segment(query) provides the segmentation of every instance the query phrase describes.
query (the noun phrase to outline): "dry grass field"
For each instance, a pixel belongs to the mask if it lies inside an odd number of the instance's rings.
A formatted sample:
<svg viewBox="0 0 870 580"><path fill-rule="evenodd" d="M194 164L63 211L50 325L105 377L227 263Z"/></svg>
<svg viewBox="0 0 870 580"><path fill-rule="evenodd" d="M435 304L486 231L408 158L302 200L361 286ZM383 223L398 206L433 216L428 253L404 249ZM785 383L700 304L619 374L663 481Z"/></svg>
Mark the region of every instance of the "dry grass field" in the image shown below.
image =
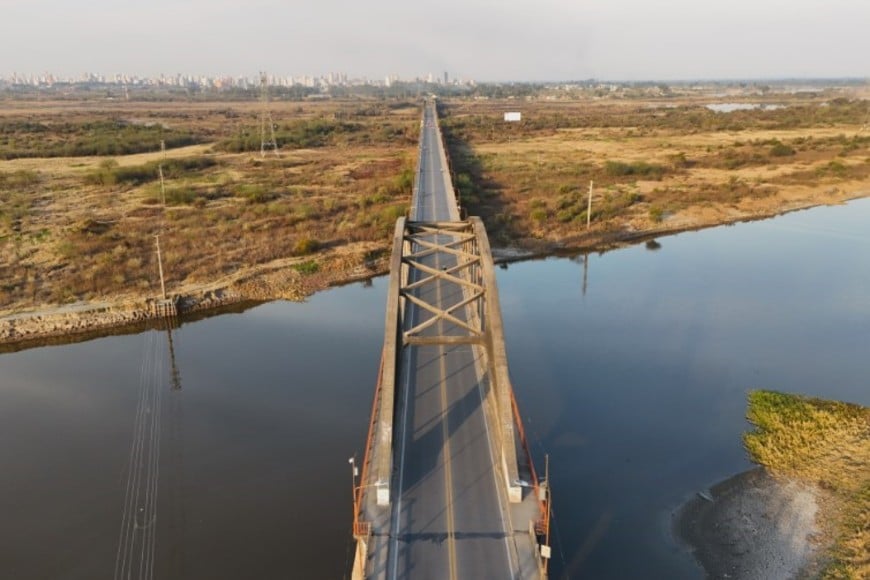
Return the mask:
<svg viewBox="0 0 870 580"><path fill-rule="evenodd" d="M303 274L317 271L318 253L343 251L359 264L383 250L396 218L405 213L411 191L420 113L415 104L382 102L274 103L271 108L281 152L261 158L257 104L114 103L106 105L28 102L0 108L0 302L0 314L80 301L135 299L158 294L154 236L160 234L170 293L184 293L227 277L238 278L274 262L297 257ZM67 156L71 147L87 154L94 145L113 151L124 143L126 155ZM165 207L157 168L162 164L165 181ZM165 159L158 148L161 138L169 145ZM170 146L174 137L183 147Z"/></svg>
<svg viewBox="0 0 870 580"><path fill-rule="evenodd" d="M680 230L769 215L801 207L835 202L870 193L870 101L843 97L831 100L784 95L765 98L777 108L715 112L704 107L714 101L708 98L650 101L508 101L452 102L443 106L444 125L461 198L469 213L483 215L496 244L541 248L563 245L580 247L633 238L638 234ZM594 182L591 227L587 232L587 195L590 182ZM513 124L503 123L503 111L522 111L523 121Z"/></svg>
<svg viewBox="0 0 870 580"><path fill-rule="evenodd" d="M281 156L261 158L258 102L3 101L0 111L0 316L74 303L142 301L159 293L154 236L160 233L169 292L180 296L225 287L283 271L292 286L318 272L354 271L384 255L395 218L406 213L413 182L420 109L414 101L356 100L274 101L271 106ZM709 97L650 100L616 99L452 101L442 104L443 126L462 203L469 213L483 216L495 246L517 246L544 252L566 247L592 248L663 233L764 216L801 207L841 201L870 192L870 105L852 94L834 98L768 95L765 101L781 107L720 113L705 109ZM586 230L588 182L595 182L590 230ZM505 110L523 111L523 122L507 125L501 118ZM297 294L264 290L256 297ZM165 206L159 176L161 164L165 178Z"/></svg>

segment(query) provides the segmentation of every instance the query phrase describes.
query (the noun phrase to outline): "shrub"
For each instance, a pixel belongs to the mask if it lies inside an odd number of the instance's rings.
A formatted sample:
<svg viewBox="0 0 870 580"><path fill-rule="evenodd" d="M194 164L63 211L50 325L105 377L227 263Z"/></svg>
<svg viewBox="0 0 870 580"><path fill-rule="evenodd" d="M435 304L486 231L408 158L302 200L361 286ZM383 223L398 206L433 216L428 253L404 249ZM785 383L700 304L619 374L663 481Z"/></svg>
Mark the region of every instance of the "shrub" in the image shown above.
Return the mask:
<svg viewBox="0 0 870 580"><path fill-rule="evenodd" d="M535 209L531 212L530 217L532 220L540 223L546 221L547 217L547 212L543 209Z"/></svg>
<svg viewBox="0 0 870 580"><path fill-rule="evenodd" d="M578 214L572 209L564 209L557 212L556 217L560 222L565 223L572 222Z"/></svg>
<svg viewBox="0 0 870 580"><path fill-rule="evenodd" d="M298 240L294 246L293 253L298 256L310 254L316 252L321 246L320 242L315 239L306 237Z"/></svg>
<svg viewBox="0 0 870 580"><path fill-rule="evenodd" d="M398 190L398 193L411 193L414 183L415 173L412 168L405 168L396 179L396 186Z"/></svg>
<svg viewBox="0 0 870 580"><path fill-rule="evenodd" d="M777 142L770 148L769 153L771 156L778 157L793 156L796 152L792 147L780 142Z"/></svg>
<svg viewBox="0 0 870 580"><path fill-rule="evenodd" d="M605 172L611 176L639 176L657 180L663 178L661 177L669 171L663 166L649 163L641 161L640 162L628 163L616 161L607 161L605 165Z"/></svg>
<svg viewBox="0 0 870 580"><path fill-rule="evenodd" d="M299 272L304 275L310 275L315 273L319 271L319 265L316 261L312 260L308 260L298 264L292 265L293 269Z"/></svg>
<svg viewBox="0 0 870 580"><path fill-rule="evenodd" d="M238 197L244 198L249 203L265 203L273 200L277 198L278 194L272 190L268 190L265 186L258 184L240 184L236 190L235 195Z"/></svg>
<svg viewBox="0 0 870 580"><path fill-rule="evenodd" d="M471 175L462 171L461 173L457 174L454 180L454 186L459 190L461 194L467 194L471 195L477 193L477 188Z"/></svg>
<svg viewBox="0 0 870 580"><path fill-rule="evenodd" d="M386 222L391 225L395 223L397 219L404 216L407 212L407 206L403 205L394 205L384 208L380 213L380 220Z"/></svg>
<svg viewBox="0 0 870 580"><path fill-rule="evenodd" d="M670 157L673 167L678 169L683 168L690 168L695 165L695 162L687 158L685 152L680 152L675 154Z"/></svg>
<svg viewBox="0 0 870 580"><path fill-rule="evenodd" d="M165 160L161 162L150 162L142 165L119 167L117 161L113 159L103 160L99 165L97 170L85 176L85 183L108 186L117 184L138 185L159 180L159 168L162 163L164 176L168 179L179 178L193 172L204 170L217 164L215 159L205 156Z"/></svg>
<svg viewBox="0 0 870 580"><path fill-rule="evenodd" d="M169 205L185 205L193 203L197 196L196 191L188 187L179 187L175 188L168 188L166 191L166 203Z"/></svg>
<svg viewBox="0 0 870 580"><path fill-rule="evenodd" d="M847 166L839 161L830 161L829 163L819 168L818 168L817 172L821 174L830 174L839 176L843 176L847 171Z"/></svg>

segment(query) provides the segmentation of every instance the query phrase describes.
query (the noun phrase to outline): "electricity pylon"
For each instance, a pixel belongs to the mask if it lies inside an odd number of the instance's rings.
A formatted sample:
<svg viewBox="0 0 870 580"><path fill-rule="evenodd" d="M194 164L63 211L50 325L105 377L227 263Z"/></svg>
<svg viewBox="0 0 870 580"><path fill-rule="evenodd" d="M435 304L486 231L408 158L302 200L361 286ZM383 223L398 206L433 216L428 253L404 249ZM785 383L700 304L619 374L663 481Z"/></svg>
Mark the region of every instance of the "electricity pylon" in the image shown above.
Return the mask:
<svg viewBox="0 0 870 580"><path fill-rule="evenodd" d="M268 77L265 72L260 71L260 85L261 93L260 97L261 103L260 127L261 139L261 157L265 157L267 147L271 147L276 157L280 157L277 143L275 135L275 128L269 107ZM266 131L267 124L268 125L270 139L267 142Z"/></svg>

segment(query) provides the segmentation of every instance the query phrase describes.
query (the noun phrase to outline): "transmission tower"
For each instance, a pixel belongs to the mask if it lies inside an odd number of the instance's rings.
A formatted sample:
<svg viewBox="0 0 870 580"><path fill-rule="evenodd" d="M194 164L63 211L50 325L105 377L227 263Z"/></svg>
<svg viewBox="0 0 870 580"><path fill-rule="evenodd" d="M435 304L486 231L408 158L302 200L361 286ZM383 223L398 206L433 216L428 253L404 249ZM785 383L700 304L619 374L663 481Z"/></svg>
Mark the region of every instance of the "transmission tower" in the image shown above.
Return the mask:
<svg viewBox="0 0 870 580"><path fill-rule="evenodd" d="M275 135L274 125L269 106L268 78L265 72L260 71L260 86L261 92L260 96L261 104L260 126L261 140L261 157L265 157L267 147L271 147L276 157L280 157L277 143ZM269 139L267 142L266 130L267 124L269 132Z"/></svg>

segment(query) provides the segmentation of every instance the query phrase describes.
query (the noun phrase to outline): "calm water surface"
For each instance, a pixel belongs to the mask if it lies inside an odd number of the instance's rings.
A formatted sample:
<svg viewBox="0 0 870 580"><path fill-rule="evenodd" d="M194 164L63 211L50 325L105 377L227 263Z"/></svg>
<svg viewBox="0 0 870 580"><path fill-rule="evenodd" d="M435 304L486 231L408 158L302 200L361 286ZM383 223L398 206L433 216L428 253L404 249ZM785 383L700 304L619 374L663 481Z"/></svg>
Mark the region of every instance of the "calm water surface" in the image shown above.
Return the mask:
<svg viewBox="0 0 870 580"><path fill-rule="evenodd" d="M549 452L555 505L553 578L697 578L702 574L692 561L669 537L670 514L687 496L750 466L741 445L747 391L755 386L870 404L868 345L870 340L870 200L801 212L773 220L663 238L655 252L641 246L604 254L522 263L498 272L513 381L539 468ZM385 278L367 286L351 286L320 293L304 304L277 302L188 324L172 332L181 390L171 388L166 332L154 331L0 355L0 578L110 578L115 570L130 465L138 427L160 424L149 440L160 450L153 513L153 556L129 554L151 565L157 578L342 578L348 557L351 507L349 457L363 447L382 340ZM159 393L159 423L150 407L141 413L141 396Z"/></svg>

